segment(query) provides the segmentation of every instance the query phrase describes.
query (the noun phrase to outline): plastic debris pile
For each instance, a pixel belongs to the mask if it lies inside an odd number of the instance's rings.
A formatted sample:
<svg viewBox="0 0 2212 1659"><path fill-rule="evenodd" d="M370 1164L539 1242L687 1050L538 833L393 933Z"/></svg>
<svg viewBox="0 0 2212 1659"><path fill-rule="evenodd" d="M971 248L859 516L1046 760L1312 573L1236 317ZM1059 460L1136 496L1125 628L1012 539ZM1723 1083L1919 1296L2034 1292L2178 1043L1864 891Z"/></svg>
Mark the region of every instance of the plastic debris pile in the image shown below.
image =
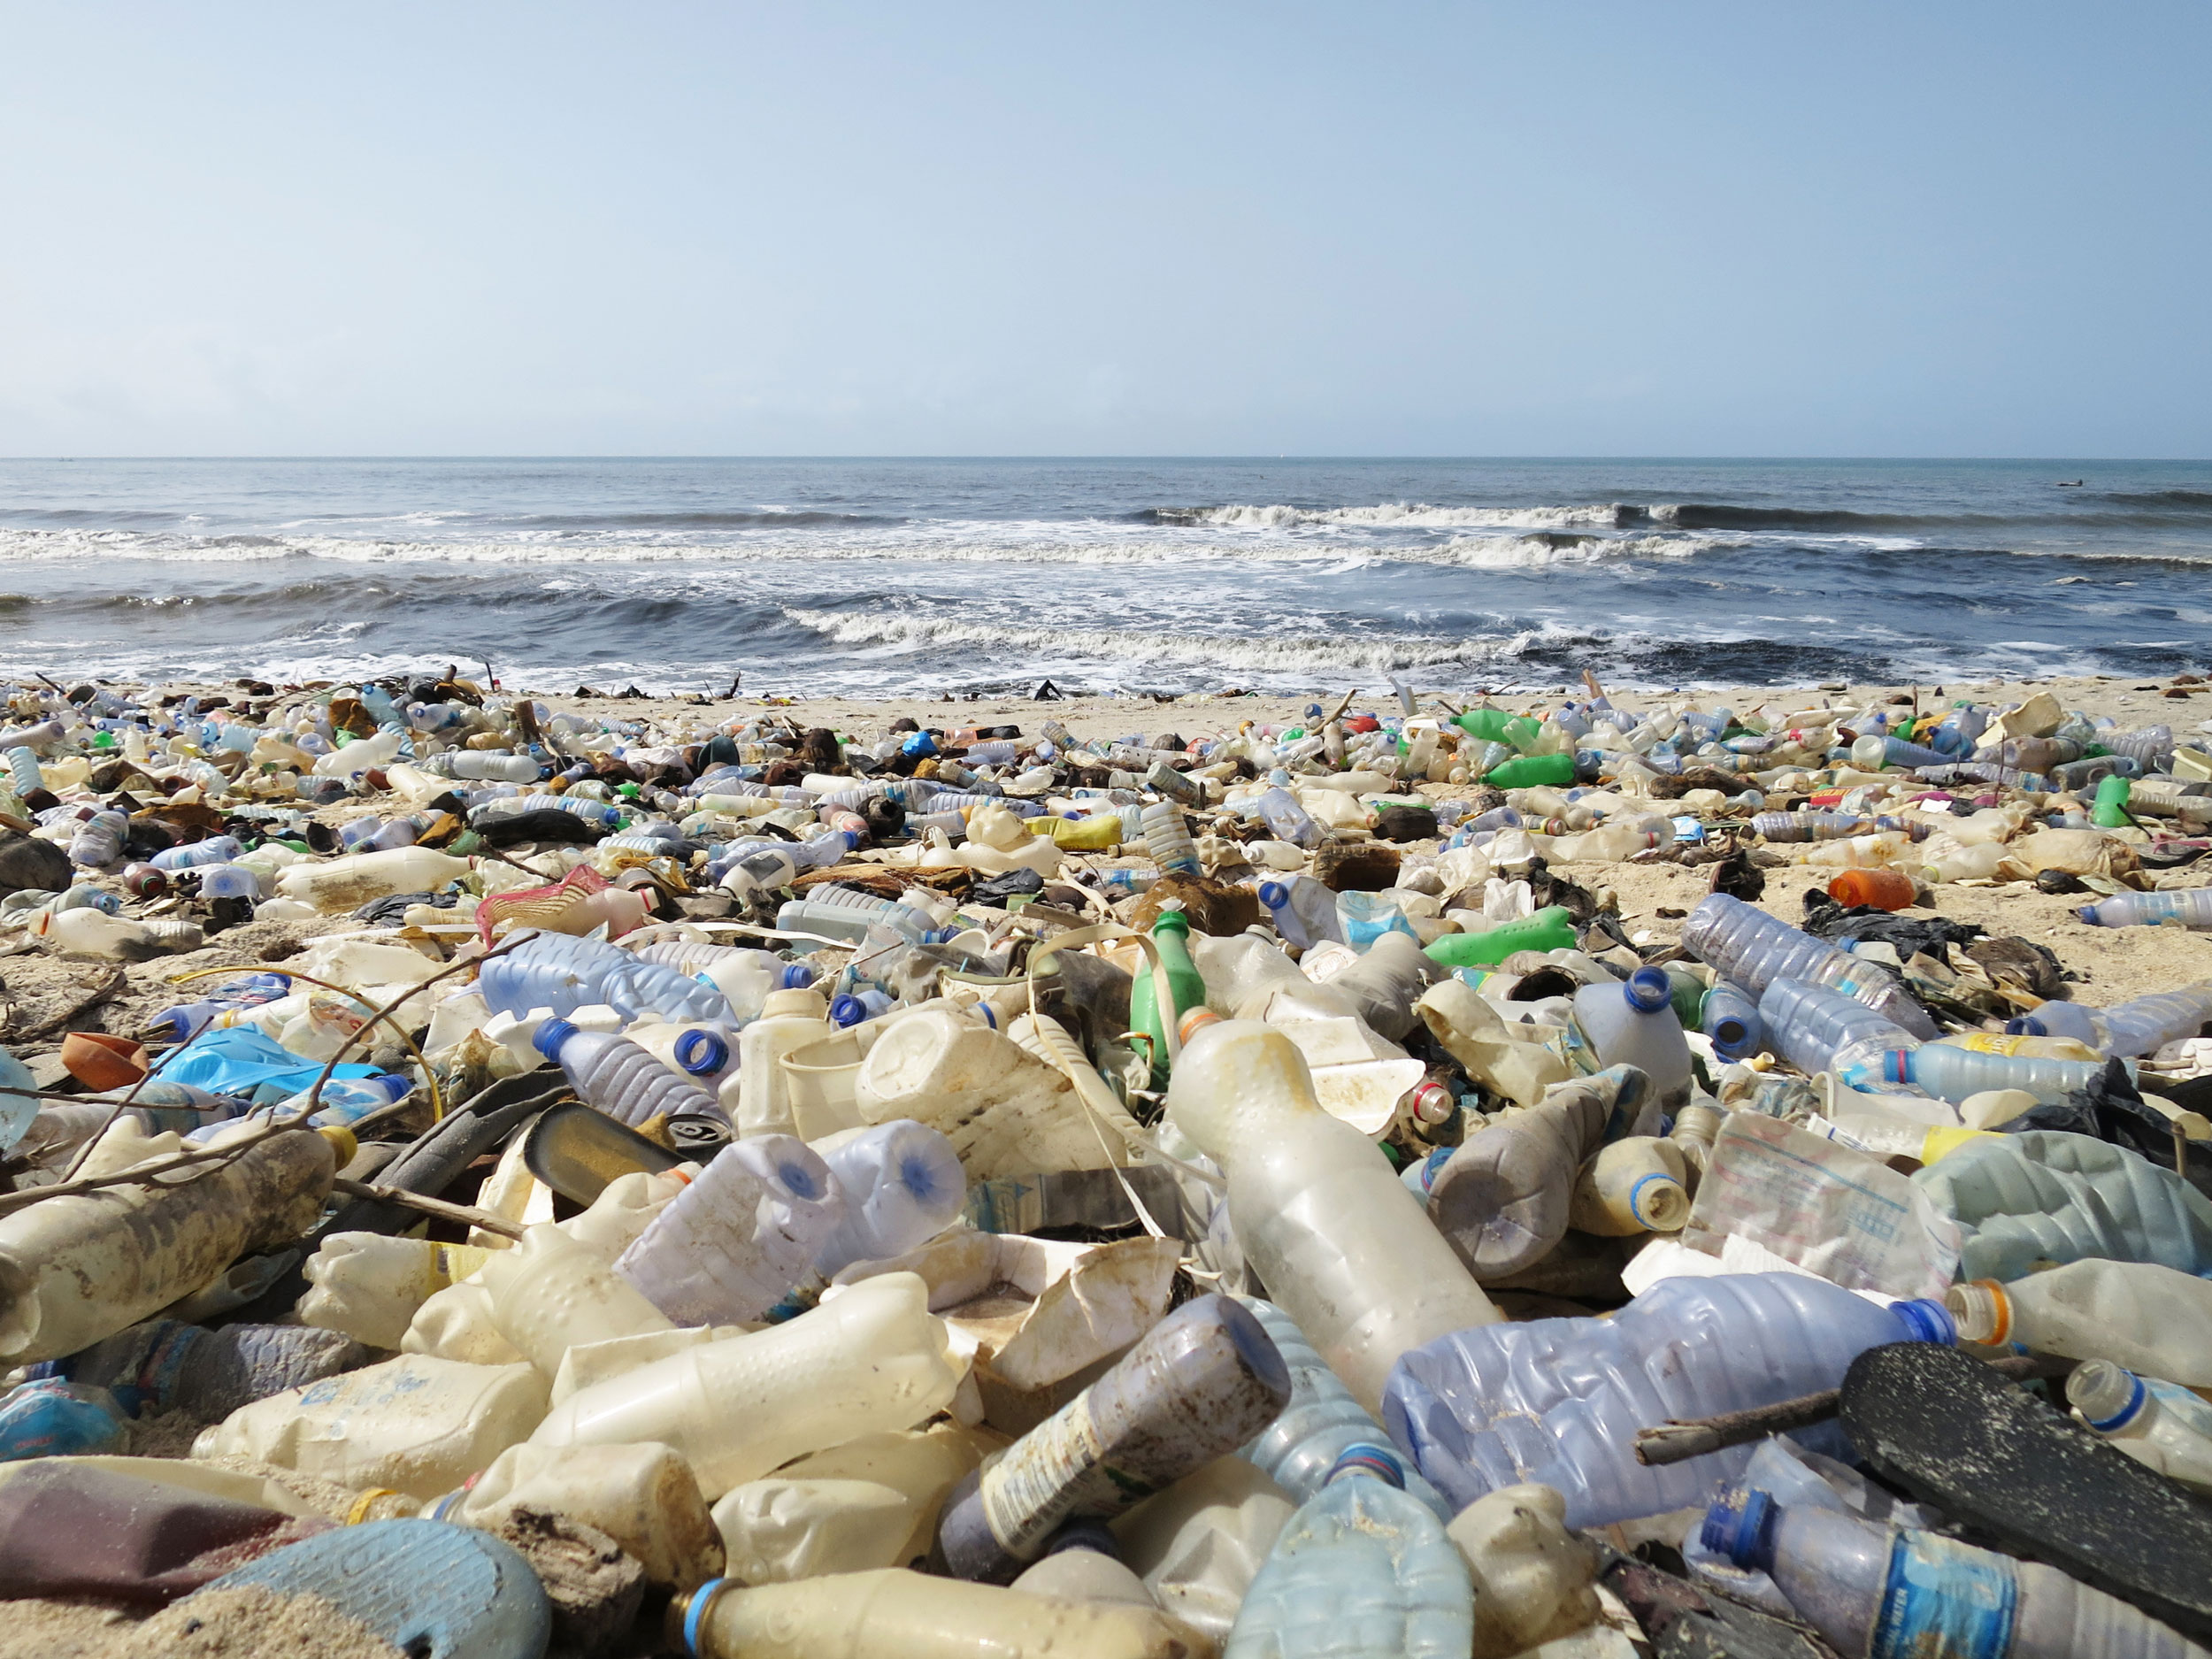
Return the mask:
<svg viewBox="0 0 2212 1659"><path fill-rule="evenodd" d="M834 731L663 703L636 720L576 715L451 679L208 694L1 687L0 919L17 939L0 1080L0 1594L150 1614L246 1594L320 1597L373 1647L433 1655L2181 1655L2212 1637L2212 981L2091 1007L2047 947L1944 913L1951 894L2062 892L2093 925L2211 929L2212 749L2162 725L2121 731L2038 695L2016 707L1612 705L1315 705L1300 725L1082 740L1063 726ZM1660 863L1694 875L1677 938L1623 918L1608 872ZM1785 872L1813 880L1798 917L1771 910Z"/></svg>

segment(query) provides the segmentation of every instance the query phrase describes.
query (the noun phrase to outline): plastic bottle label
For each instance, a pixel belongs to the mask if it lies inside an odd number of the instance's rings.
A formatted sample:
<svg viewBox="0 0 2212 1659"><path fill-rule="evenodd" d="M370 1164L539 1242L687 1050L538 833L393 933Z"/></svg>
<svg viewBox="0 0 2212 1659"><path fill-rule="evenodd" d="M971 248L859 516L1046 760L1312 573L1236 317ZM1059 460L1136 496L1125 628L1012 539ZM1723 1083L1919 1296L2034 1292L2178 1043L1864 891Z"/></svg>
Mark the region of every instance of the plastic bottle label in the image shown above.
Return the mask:
<svg viewBox="0 0 2212 1659"><path fill-rule="evenodd" d="M1884 1600L1870 1642L1870 1659L2003 1659L2011 1641L2019 1586L2009 1560L1924 1531L1900 1532L1891 1555Z"/></svg>
<svg viewBox="0 0 2212 1659"><path fill-rule="evenodd" d="M1084 1500L1094 1493L1104 1502L1098 1507L1112 1514L1151 1490L1102 1467L1103 1448L1094 1426L1087 1392L1027 1434L1015 1449L981 1476L978 1494L987 1526L1002 1548L1018 1559L1028 1559L1064 1516L1083 1507Z"/></svg>

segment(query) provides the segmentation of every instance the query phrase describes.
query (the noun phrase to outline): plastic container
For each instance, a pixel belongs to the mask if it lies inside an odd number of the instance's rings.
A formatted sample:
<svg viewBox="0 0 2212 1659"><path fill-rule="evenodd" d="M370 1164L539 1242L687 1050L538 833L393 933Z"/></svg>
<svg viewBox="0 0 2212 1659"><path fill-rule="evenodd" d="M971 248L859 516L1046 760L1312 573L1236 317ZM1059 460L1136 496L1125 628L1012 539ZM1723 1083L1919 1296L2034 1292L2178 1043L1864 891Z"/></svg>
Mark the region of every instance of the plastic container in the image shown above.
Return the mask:
<svg viewBox="0 0 2212 1659"><path fill-rule="evenodd" d="M1663 1512L1700 1501L1716 1481L1738 1477L1755 1449L1747 1444L1664 1465L1641 1465L1632 1450L1640 1427L1752 1409L1839 1386L1851 1361L1868 1348L1904 1340L1952 1341L1952 1321L1939 1302L1909 1302L1882 1309L1849 1291L1802 1273L1776 1273L1664 1279L1610 1318L1549 1318L1460 1332L1407 1355L1390 1380L1382 1418L1395 1440L1455 1506L1463 1507L1496 1488L1535 1480L1565 1495L1567 1525L1577 1529ZM1840 1430L1831 1424L1793 1432L1811 1449L1847 1456Z"/></svg>
<svg viewBox="0 0 2212 1659"><path fill-rule="evenodd" d="M1224 1659L1463 1659L1473 1643L1474 1591L1466 1565L1433 1512L1405 1491L1399 1457L1379 1445L1351 1446L1332 1468L1321 1491L1307 1501L1281 1532L1267 1561L1249 1586L1224 1652Z"/></svg>
<svg viewBox="0 0 2212 1659"><path fill-rule="evenodd" d="M750 1586L720 1579L670 1605L669 1643L677 1652L701 1659L979 1659L983 1655L1066 1655L1066 1659L1192 1659L1193 1634L1159 1609L1112 1601L1071 1601L895 1568Z"/></svg>
<svg viewBox="0 0 2212 1659"><path fill-rule="evenodd" d="M394 895L435 891L468 875L473 865L468 858L448 856L425 848L410 846L403 849L351 855L318 862L301 862L286 866L276 877L277 896L307 902L325 915L347 914L375 900Z"/></svg>
<svg viewBox="0 0 2212 1659"><path fill-rule="evenodd" d="M1746 1059L1761 1051L1767 1041L1756 1000L1724 979L1704 993L1699 1004L1698 1023L1719 1058L1731 1062Z"/></svg>
<svg viewBox="0 0 2212 1659"><path fill-rule="evenodd" d="M658 1118L671 1122L687 1119L728 1126L728 1118L717 1098L687 1077L663 1065L650 1052L616 1033L580 1031L565 1019L555 1018L542 1023L532 1040L538 1052L558 1064L580 1098L620 1122L634 1128Z"/></svg>
<svg viewBox="0 0 2212 1659"><path fill-rule="evenodd" d="M1703 1544L1738 1566L1765 1571L1802 1618L1843 1654L1974 1655L1974 1659L2189 1659L2203 1651L2132 1606L2090 1588L2055 1568L1983 1549L1932 1532L1881 1526L1846 1513L1807 1506L1781 1507L1765 1492L1755 1489L1713 1506L1702 1525Z"/></svg>
<svg viewBox="0 0 2212 1659"><path fill-rule="evenodd" d="M1169 1094L1169 1113L1176 1125L1226 1172L1229 1224L1262 1281L1364 1408L1372 1411L1398 1356L1440 1336L1494 1322L1500 1316L1371 1140L1319 1106L1304 1058L1287 1037L1267 1025L1234 1020L1209 1026L1186 1046Z"/></svg>
<svg viewBox="0 0 2212 1659"><path fill-rule="evenodd" d="M555 1407L530 1439L535 1445L554 1447L661 1442L671 1446L690 1464L708 1500L809 1453L879 1430L910 1428L949 1404L958 1379L944 1323L928 1313L926 1287L918 1276L895 1272L867 1279L824 1300L818 1307L768 1331L704 1343L580 1390Z"/></svg>
<svg viewBox="0 0 2212 1659"><path fill-rule="evenodd" d="M844 1198L827 1164L795 1137L764 1135L726 1146L614 1263L616 1275L672 1319L687 1325L726 1325L760 1320L807 1272L844 1215Z"/></svg>
<svg viewBox="0 0 2212 1659"><path fill-rule="evenodd" d="M2156 1263L2192 1275L2212 1271L2212 1202L2175 1175L2123 1148L2079 1135L2042 1130L1972 1139L1911 1178L1941 1213L1958 1224L1962 1236L1959 1279L2023 1279L2044 1263L2062 1264L2091 1257Z"/></svg>
<svg viewBox="0 0 2212 1659"><path fill-rule="evenodd" d="M416 1313L432 1294L473 1274L491 1252L481 1248L361 1232L344 1232L326 1235L302 1268L311 1287L296 1309L305 1324L344 1333L371 1347L396 1351Z"/></svg>
<svg viewBox="0 0 2212 1659"><path fill-rule="evenodd" d="M1846 870L1828 882L1828 896L1845 906L1876 908L1891 912L1916 905L1919 897L1918 885L1909 876L1893 869L1872 867Z"/></svg>
<svg viewBox="0 0 2212 1659"><path fill-rule="evenodd" d="M1431 942L1425 950L1431 959L1450 968L1494 966L1519 950L1546 951L1574 949L1578 943L1569 910L1555 905L1539 910L1525 918L1480 933L1445 934Z"/></svg>
<svg viewBox="0 0 2212 1659"><path fill-rule="evenodd" d="M1690 1209L1686 1158L1681 1148L1666 1140L1639 1135L1608 1143L1579 1172L1571 1196L1568 1219L1573 1228L1597 1236L1627 1237L1647 1233L1679 1233L1686 1221Z"/></svg>
<svg viewBox="0 0 2212 1659"><path fill-rule="evenodd" d="M898 1119L830 1139L816 1148L832 1172L844 1198L843 1216L816 1253L814 1270L826 1279L856 1261L889 1259L918 1248L952 1224L960 1215L966 1195L966 1178L950 1141L938 1132L909 1119Z"/></svg>
<svg viewBox="0 0 2212 1659"><path fill-rule="evenodd" d="M673 1328L671 1320L591 1250L549 1225L532 1225L514 1248L488 1252L480 1270L480 1281L492 1297L492 1319L501 1334L551 1380L570 1347Z"/></svg>
<svg viewBox="0 0 2212 1659"><path fill-rule="evenodd" d="M1920 1041L1883 1014L1832 987L1790 979L1771 980L1758 1004L1758 1024L1768 1048L1809 1078L1827 1071L1871 1079L1884 1052L1917 1048Z"/></svg>
<svg viewBox="0 0 2212 1659"><path fill-rule="evenodd" d="M740 1040L741 1057L733 1103L726 1082L723 1092L741 1136L795 1135L809 1140L854 1125L850 1119L825 1114L800 1123L780 1063L786 1057L829 1038L838 1029L829 1018L829 1004L821 994L811 989L797 988L774 991L764 999L759 1018L744 1028Z"/></svg>
<svg viewBox="0 0 2212 1659"><path fill-rule="evenodd" d="M1932 1019L1886 969L1838 949L1729 895L1715 894L1700 902L1684 925L1681 941L1686 949L1749 993L1762 997L1774 979L1789 979L1829 986L1856 998L1924 1041L1939 1033Z"/></svg>
<svg viewBox="0 0 2212 1659"><path fill-rule="evenodd" d="M1581 987L1573 997L1574 1018L1601 1066L1632 1065L1645 1072L1663 1108L1686 1102L1694 1079L1690 1051L1673 1009L1671 984L1663 970L1643 966L1633 971L1624 983L1612 980Z"/></svg>
<svg viewBox="0 0 2212 1659"><path fill-rule="evenodd" d="M1290 1376L1271 1340L1250 1313L1231 1299L1210 1294L1186 1304L1153 1325L1107 1372L1064 1408L1018 1440L997 1463L954 1489L939 1524L938 1555L953 1577L1009 1583L1038 1555L1055 1529L1069 1517L1110 1517L1246 1442L1275 1420L1292 1395Z"/></svg>
<svg viewBox="0 0 2212 1659"><path fill-rule="evenodd" d="M2193 1390L2154 1378L2145 1377L2099 1358L2078 1365L2066 1379L2066 1395L2076 1419L2136 1461L2200 1492L2212 1494L2212 1405Z"/></svg>
<svg viewBox="0 0 2212 1659"><path fill-rule="evenodd" d="M1207 995L1205 981L1190 958L1188 918L1179 907L1161 910L1149 933L1166 974L1175 1019L1191 1009L1205 1006ZM1130 993L1130 1028L1149 1037L1152 1087L1164 1087L1170 1071L1166 1037L1170 1017L1156 990L1155 972L1148 957L1135 975Z"/></svg>
<svg viewBox="0 0 2212 1659"><path fill-rule="evenodd" d="M1317 879L1303 874L1286 873L1260 882L1256 890L1260 902L1270 912L1279 935L1302 950L1327 941L1343 941L1344 934L1333 893Z"/></svg>
<svg viewBox="0 0 2212 1659"><path fill-rule="evenodd" d="M2148 893L2122 892L2080 908L2077 913L2084 922L2106 927L2152 925L2174 921L2189 929L2212 929L2212 887Z"/></svg>
<svg viewBox="0 0 2212 1659"><path fill-rule="evenodd" d="M2038 1101L2056 1105L2084 1091L2102 1076L2105 1062L2040 1058L2021 1055L1989 1053L1931 1042L1909 1050L1891 1047L1841 1064L1836 1068L1839 1078L1853 1087L1876 1092L1903 1083L1955 1104L1978 1094L2001 1090L2019 1090L2033 1094Z"/></svg>
<svg viewBox="0 0 2212 1659"><path fill-rule="evenodd" d="M650 1013L670 1022L726 1023L730 1009L716 987L614 945L558 934L538 933L483 963L474 984L491 1010L519 1017L541 1008L564 1017L586 1005L603 1004L613 1008L627 1022Z"/></svg>
<svg viewBox="0 0 2212 1659"><path fill-rule="evenodd" d="M1179 804L1171 801L1145 807L1141 816L1142 833L1147 850L1163 874L1199 875L1202 871Z"/></svg>
<svg viewBox="0 0 2212 1659"><path fill-rule="evenodd" d="M2075 1039L2116 1058L2149 1056L2166 1044L2195 1036L2212 1016L2212 981L2173 992L2143 996L2103 1010L2066 1002L2048 1001L2008 1024L2007 1032Z"/></svg>
<svg viewBox="0 0 2212 1659"><path fill-rule="evenodd" d="M2012 1345L2080 1359L2102 1359L2189 1387L2212 1387L2212 1281L2156 1264L2086 1258L2004 1284L1984 1279L1955 1286L1945 1295L1962 1340L1997 1346Z"/></svg>

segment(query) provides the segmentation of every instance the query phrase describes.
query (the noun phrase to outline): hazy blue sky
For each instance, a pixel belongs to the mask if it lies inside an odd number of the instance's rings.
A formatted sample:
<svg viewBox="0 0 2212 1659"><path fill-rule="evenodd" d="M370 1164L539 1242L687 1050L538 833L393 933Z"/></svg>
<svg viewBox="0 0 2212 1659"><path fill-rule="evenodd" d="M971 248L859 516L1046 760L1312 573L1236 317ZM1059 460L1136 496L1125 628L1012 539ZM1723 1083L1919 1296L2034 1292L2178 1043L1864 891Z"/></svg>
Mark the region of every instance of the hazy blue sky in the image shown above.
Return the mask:
<svg viewBox="0 0 2212 1659"><path fill-rule="evenodd" d="M405 5L0 4L0 453L785 453L2212 455L2212 7L1949 4L1127 4Z"/></svg>

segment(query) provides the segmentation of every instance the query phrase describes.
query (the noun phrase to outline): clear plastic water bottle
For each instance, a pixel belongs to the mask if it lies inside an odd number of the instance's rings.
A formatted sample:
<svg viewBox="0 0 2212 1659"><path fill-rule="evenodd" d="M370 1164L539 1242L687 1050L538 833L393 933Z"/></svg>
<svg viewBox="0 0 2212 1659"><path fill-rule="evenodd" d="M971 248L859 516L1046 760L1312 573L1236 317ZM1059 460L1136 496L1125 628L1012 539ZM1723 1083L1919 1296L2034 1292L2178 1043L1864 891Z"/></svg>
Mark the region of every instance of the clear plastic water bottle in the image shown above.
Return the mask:
<svg viewBox="0 0 2212 1659"><path fill-rule="evenodd" d="M28 746L18 745L5 750L4 756L13 789L19 798L44 788L42 772L37 756Z"/></svg>
<svg viewBox="0 0 2212 1659"><path fill-rule="evenodd" d="M1730 895L1715 894L1699 902L1684 926L1683 947L1753 995L1762 996L1772 980L1786 978L1831 986L1856 998L1924 1041L1939 1034L1932 1018L1886 969L1840 949Z"/></svg>
<svg viewBox="0 0 2212 1659"><path fill-rule="evenodd" d="M1889 1048L1837 1064L1837 1076L1850 1087L1878 1093L1903 1083L1957 1105L1976 1094L1997 1090L2024 1090L2045 1103L2059 1104L2092 1086L2104 1072L2105 1063L1986 1053L1933 1042L1909 1049Z"/></svg>
<svg viewBox="0 0 2212 1659"><path fill-rule="evenodd" d="M2007 1033L2074 1039L2117 1058L2152 1055L2168 1043L2194 1037L2212 1016L2212 981L2173 992L2147 995L2101 1010L2067 1002L2049 1001L2007 1024Z"/></svg>
<svg viewBox="0 0 2212 1659"><path fill-rule="evenodd" d="M73 863L87 868L103 869L120 856L123 841L128 831L128 819L122 812L104 809L91 815L73 837L67 853Z"/></svg>
<svg viewBox="0 0 2212 1659"><path fill-rule="evenodd" d="M1261 794L1255 809L1276 838L1308 850L1318 846L1325 833L1287 788L1274 787Z"/></svg>
<svg viewBox="0 0 2212 1659"><path fill-rule="evenodd" d="M541 1007L564 1016L587 1004L605 1003L631 1021L649 1012L675 1022L726 1023L730 1018L729 1008L718 988L609 942L540 933L483 963L477 974L476 987L492 1010L519 1016Z"/></svg>
<svg viewBox="0 0 2212 1659"><path fill-rule="evenodd" d="M1349 1447L1331 1468L1324 1486L1291 1517L1247 1591L1222 1659L1463 1659L1474 1642L1474 1589L1468 1568L1437 1516L1403 1489L1403 1469L1395 1453L1377 1444Z"/></svg>
<svg viewBox="0 0 2212 1659"><path fill-rule="evenodd" d="M180 1042L204 1024L238 1009L265 1005L291 994L291 978L280 972L248 973L225 981L199 999L160 1011L147 1023L146 1033L168 1043Z"/></svg>
<svg viewBox="0 0 2212 1659"><path fill-rule="evenodd" d="M1705 1547L1740 1566L1766 1571L1802 1618L1843 1654L1974 1655L1974 1659L2193 1659L2203 1651L2131 1605L2085 1586L2054 1567L2022 1561L1929 1532L1878 1525L1838 1510L1778 1504L1763 1490L1755 1488L1724 1499L1709 1509L1701 1533Z"/></svg>
<svg viewBox="0 0 2212 1659"><path fill-rule="evenodd" d="M846 1206L838 1182L823 1159L794 1136L760 1135L724 1147L618 1259L614 1271L672 1320L684 1325L722 1325L760 1320L805 1276L843 1217Z"/></svg>
<svg viewBox="0 0 2212 1659"><path fill-rule="evenodd" d="M2121 892L2082 907L2076 912L2082 920L2094 926L2110 927L2153 925L2174 920L2193 930L2212 928L2212 887L2147 893Z"/></svg>
<svg viewBox="0 0 2212 1659"><path fill-rule="evenodd" d="M1145 808L1142 814L1143 839L1147 850L1163 874L1195 875L1202 873L1195 846L1190 835L1180 806L1170 800Z"/></svg>
<svg viewBox="0 0 2212 1659"><path fill-rule="evenodd" d="M2078 1366L2066 1379L2066 1395L2077 1420L2131 1458L2200 1492L2212 1494L2212 1404L2192 1389L2155 1378L2140 1376L2107 1360L2094 1359Z"/></svg>
<svg viewBox="0 0 2212 1659"><path fill-rule="evenodd" d="M845 1199L843 1217L815 1257L815 1270L826 1279L856 1261L889 1259L918 1248L957 1219L966 1194L966 1176L951 1142L943 1133L907 1118L872 1126L830 1147L822 1155Z"/></svg>
<svg viewBox="0 0 2212 1659"><path fill-rule="evenodd" d="M1884 1050L1906 1050L1920 1047L1919 1040L1881 1013L1829 986L1779 978L1770 982L1758 1004L1756 1022L1771 1050L1806 1076L1876 1065ZM1863 1070L1851 1075L1871 1075Z"/></svg>
<svg viewBox="0 0 2212 1659"><path fill-rule="evenodd" d="M1940 1302L1901 1302L1886 1310L1829 1282L1793 1272L1665 1279L1611 1318L1561 1318L1488 1325L1445 1337L1402 1357L1385 1391L1383 1419L1392 1437L1457 1508L1502 1486L1535 1480L1565 1494L1569 1526L1585 1527L1662 1512L1701 1501L1715 1481L1739 1477L1755 1448L1741 1445L1668 1465L1643 1466L1632 1455L1639 1428L1751 1409L1839 1386L1852 1360L1867 1348L1903 1340L1955 1342L1955 1325ZM1830 1425L1798 1432L1808 1448L1839 1457L1849 1454L1839 1430Z"/></svg>
<svg viewBox="0 0 2212 1659"><path fill-rule="evenodd" d="M1724 1061L1742 1060L1758 1052L1766 1041L1756 1001L1734 985L1724 980L1704 992L1699 1006L1699 1026L1710 1041L1716 1055Z"/></svg>
<svg viewBox="0 0 2212 1659"><path fill-rule="evenodd" d="M243 854L242 845L234 836L218 834L196 842L165 849L155 854L150 861L155 867L167 871L173 871L234 862Z"/></svg>
<svg viewBox="0 0 2212 1659"><path fill-rule="evenodd" d="M633 1128L655 1118L702 1120L729 1128L729 1119L716 1098L688 1078L669 1070L646 1048L614 1033L581 1032L565 1019L556 1018L541 1025L532 1041L541 1054L558 1064L582 1100Z"/></svg>
<svg viewBox="0 0 2212 1659"><path fill-rule="evenodd" d="M1346 936L1336 902L1337 895L1314 877L1298 873L1289 873L1259 882L1256 895L1271 915L1278 934L1302 950L1329 941L1343 942Z"/></svg>

